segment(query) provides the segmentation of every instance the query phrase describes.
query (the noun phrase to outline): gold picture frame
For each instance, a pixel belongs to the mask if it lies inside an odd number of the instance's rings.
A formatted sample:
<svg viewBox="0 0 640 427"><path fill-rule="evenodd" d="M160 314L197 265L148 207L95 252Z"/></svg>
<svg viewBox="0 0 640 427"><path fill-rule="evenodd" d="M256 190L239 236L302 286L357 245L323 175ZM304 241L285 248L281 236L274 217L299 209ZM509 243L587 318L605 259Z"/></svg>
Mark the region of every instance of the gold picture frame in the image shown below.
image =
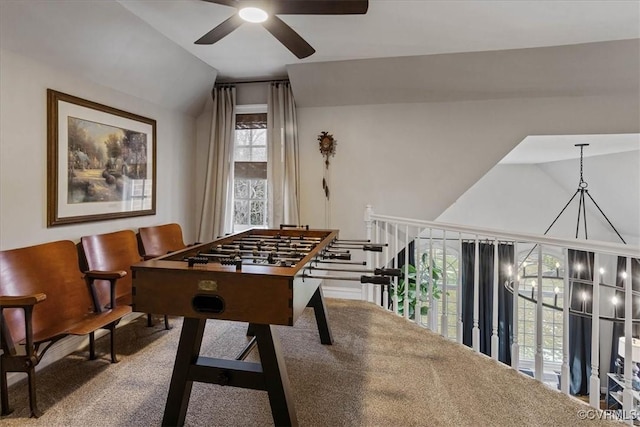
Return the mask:
<svg viewBox="0 0 640 427"><path fill-rule="evenodd" d="M47 92L47 227L155 214L156 208L156 121L152 119L50 89Z"/></svg>

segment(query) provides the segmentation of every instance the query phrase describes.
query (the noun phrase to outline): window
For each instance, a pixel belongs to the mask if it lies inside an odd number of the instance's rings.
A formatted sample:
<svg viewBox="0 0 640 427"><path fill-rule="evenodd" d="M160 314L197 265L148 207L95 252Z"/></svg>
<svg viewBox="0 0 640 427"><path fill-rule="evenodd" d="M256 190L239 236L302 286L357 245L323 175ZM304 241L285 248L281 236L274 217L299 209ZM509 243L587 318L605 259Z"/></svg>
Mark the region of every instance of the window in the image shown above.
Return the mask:
<svg viewBox="0 0 640 427"><path fill-rule="evenodd" d="M563 323L562 303L563 299L563 270L560 271L561 259L552 254L543 253L542 260L542 280L543 303L560 308L556 309L543 306L542 343L543 361L553 363L562 363ZM518 339L520 351L520 359L524 361L531 361L535 360L536 347L535 343L536 329L536 304L525 298L518 298ZM520 294L537 299L538 263L537 253L533 253L524 261L525 253L520 255L519 286Z"/></svg>
<svg viewBox="0 0 640 427"><path fill-rule="evenodd" d="M236 114L235 138L234 143L234 196L233 231L235 232L253 228L266 228L268 223L267 210L267 113L252 113L250 114Z"/></svg>

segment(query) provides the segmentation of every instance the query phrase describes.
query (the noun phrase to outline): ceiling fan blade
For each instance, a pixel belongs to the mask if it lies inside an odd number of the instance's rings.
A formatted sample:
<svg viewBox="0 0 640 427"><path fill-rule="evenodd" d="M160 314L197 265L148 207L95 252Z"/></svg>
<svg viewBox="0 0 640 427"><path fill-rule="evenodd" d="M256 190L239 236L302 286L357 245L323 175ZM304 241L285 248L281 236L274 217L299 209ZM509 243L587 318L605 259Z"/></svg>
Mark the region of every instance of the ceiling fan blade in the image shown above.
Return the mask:
<svg viewBox="0 0 640 427"><path fill-rule="evenodd" d="M343 14L365 14L368 9L368 0L279 0L272 3L270 7L273 14L322 14L328 15Z"/></svg>
<svg viewBox="0 0 640 427"><path fill-rule="evenodd" d="M245 21L236 14L235 14L214 28L199 39L194 44L212 44L218 41L226 36L245 22Z"/></svg>
<svg viewBox="0 0 640 427"><path fill-rule="evenodd" d="M236 0L201 0L203 1L217 4L229 6L238 8L238 1Z"/></svg>
<svg viewBox="0 0 640 427"><path fill-rule="evenodd" d="M300 59L305 58L315 53L315 49L306 42L303 38L284 22L274 15L271 15L269 19L262 24L267 30L296 56Z"/></svg>

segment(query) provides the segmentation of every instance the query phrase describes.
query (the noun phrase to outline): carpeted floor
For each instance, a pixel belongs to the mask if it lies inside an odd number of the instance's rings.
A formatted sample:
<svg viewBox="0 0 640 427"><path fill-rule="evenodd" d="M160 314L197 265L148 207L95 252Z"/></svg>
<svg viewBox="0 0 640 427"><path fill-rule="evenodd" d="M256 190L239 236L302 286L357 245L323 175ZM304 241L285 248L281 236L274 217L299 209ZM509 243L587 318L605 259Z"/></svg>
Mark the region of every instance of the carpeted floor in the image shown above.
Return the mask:
<svg viewBox="0 0 640 427"><path fill-rule="evenodd" d="M567 396L492 360L364 302L328 299L327 303L329 319L335 342L331 347L320 344L312 311L308 308L295 327L278 327L300 426L541 426L622 425L618 422L580 419L585 417L598 418L584 403ZM39 372L37 378L39 406L44 413L39 419L29 419L26 384L22 382L10 387L10 399L15 412L0 422L4 426L160 426L181 327L181 318L172 319L173 329L165 332L160 323L151 328L146 327L146 319L142 317L118 330L117 346L121 361L113 366L108 361L108 339L98 340L98 350L104 353L100 360L86 361L86 352L77 352ZM273 426L266 392L194 383L186 421L187 426ZM201 354L209 356L233 358L246 344L246 323L208 321ZM258 361L254 352L248 359Z"/></svg>

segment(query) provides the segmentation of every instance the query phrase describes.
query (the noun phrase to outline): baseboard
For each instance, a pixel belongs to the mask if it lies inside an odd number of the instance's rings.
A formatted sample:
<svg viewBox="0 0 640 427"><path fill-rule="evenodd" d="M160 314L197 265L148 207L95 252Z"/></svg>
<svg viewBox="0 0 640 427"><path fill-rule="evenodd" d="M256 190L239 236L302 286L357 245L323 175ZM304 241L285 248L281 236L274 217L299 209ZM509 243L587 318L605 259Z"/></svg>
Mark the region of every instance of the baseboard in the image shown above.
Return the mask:
<svg viewBox="0 0 640 427"><path fill-rule="evenodd" d="M349 288L338 286L328 286L325 282L322 287L323 296L327 298L348 299L357 300L361 300L362 297L360 288Z"/></svg>
<svg viewBox="0 0 640 427"><path fill-rule="evenodd" d="M50 348L40 362L36 367L36 372L57 361L62 359L68 355L89 346L89 335L86 336L69 336L59 341ZM14 384L27 377L25 373L15 372L7 374L8 385ZM144 314L142 313L130 313L122 318L117 328L124 326ZM102 329L95 332L95 339L97 339L109 333L107 330Z"/></svg>

